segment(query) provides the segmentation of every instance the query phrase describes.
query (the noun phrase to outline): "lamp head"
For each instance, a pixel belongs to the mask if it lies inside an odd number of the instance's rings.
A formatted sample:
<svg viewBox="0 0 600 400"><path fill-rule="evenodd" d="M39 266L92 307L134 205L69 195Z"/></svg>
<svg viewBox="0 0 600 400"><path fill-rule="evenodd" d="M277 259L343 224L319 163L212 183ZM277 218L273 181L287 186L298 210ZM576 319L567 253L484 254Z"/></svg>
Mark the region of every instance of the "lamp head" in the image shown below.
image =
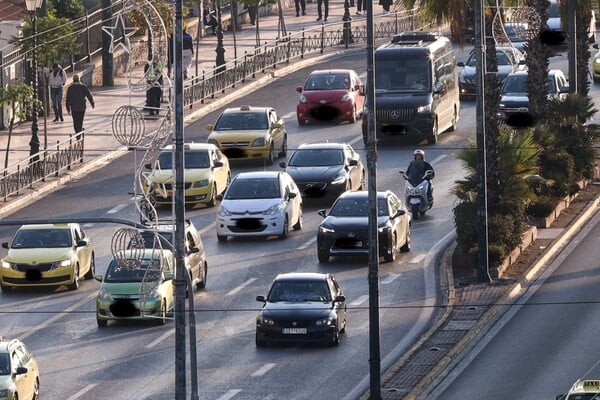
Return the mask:
<svg viewBox="0 0 600 400"><path fill-rule="evenodd" d="M26 7L27 11L31 12L35 12L37 9L41 7L43 0L25 0Z"/></svg>

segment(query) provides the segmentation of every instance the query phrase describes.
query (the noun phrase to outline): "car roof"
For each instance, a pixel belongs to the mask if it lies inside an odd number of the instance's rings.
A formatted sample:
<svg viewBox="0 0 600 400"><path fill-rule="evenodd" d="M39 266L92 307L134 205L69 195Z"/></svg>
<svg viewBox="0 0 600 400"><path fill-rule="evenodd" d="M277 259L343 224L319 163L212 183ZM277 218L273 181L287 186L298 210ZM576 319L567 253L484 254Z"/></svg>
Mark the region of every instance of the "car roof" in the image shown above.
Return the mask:
<svg viewBox="0 0 600 400"><path fill-rule="evenodd" d="M246 179L267 178L275 178L279 176L279 175L283 173L282 171L253 171L251 172L242 172L236 175L235 179L237 180L242 179Z"/></svg>
<svg viewBox="0 0 600 400"><path fill-rule="evenodd" d="M291 281L304 280L302 281L311 280L316 280L314 281L323 280L327 280L330 274L321 273L303 272L294 272L292 273L288 273L278 274L275 279L275 281L281 281L285 280L287 281Z"/></svg>
<svg viewBox="0 0 600 400"><path fill-rule="evenodd" d="M126 258L124 259L133 258L137 258L135 259L141 258L148 259L152 258L153 254L162 253L163 257L168 257L173 253L169 249L145 248L142 249L138 248L134 249L128 249L122 250L117 253L118 258Z"/></svg>
<svg viewBox="0 0 600 400"><path fill-rule="evenodd" d="M0 337L0 352L7 352L10 346L11 346L15 344L20 344L21 342L17 339L6 339L1 336Z"/></svg>
<svg viewBox="0 0 600 400"><path fill-rule="evenodd" d="M37 230L44 229L42 230L49 229L68 229L72 227L78 226L78 224L76 223L59 223L55 224L29 224L23 225L18 229L21 230Z"/></svg>
<svg viewBox="0 0 600 400"><path fill-rule="evenodd" d="M519 71L515 71L509 74L509 76L522 75L526 76L528 75L528 71L526 70L517 70ZM559 74L565 74L559 69L550 69L548 72L548 76L553 76Z"/></svg>
<svg viewBox="0 0 600 400"><path fill-rule="evenodd" d="M243 106L227 108L223 112L223 114L234 113L232 114L239 113L246 113L250 112L254 113L259 112L267 113L269 111L274 109L271 107L261 107L245 105L241 105Z"/></svg>
<svg viewBox="0 0 600 400"><path fill-rule="evenodd" d="M369 192L367 191L347 191L343 193L337 198L348 198L361 199L367 197ZM393 194L393 192L389 190L385 191L378 191L376 192L377 198L384 198L389 194Z"/></svg>
<svg viewBox="0 0 600 400"><path fill-rule="evenodd" d="M352 73L355 70L348 69L330 69L326 70L315 70L310 73L310 75L332 74Z"/></svg>
<svg viewBox="0 0 600 400"><path fill-rule="evenodd" d="M191 151L198 150L207 150L216 148L215 144L209 143L184 143L184 150L193 150ZM161 150L164 151L169 151L173 150L174 146L175 145L167 145Z"/></svg>
<svg viewBox="0 0 600 400"><path fill-rule="evenodd" d="M301 144L298 148L298 150L305 149L344 149L346 145L347 144L341 143L332 143L326 142L324 143L319 143Z"/></svg>

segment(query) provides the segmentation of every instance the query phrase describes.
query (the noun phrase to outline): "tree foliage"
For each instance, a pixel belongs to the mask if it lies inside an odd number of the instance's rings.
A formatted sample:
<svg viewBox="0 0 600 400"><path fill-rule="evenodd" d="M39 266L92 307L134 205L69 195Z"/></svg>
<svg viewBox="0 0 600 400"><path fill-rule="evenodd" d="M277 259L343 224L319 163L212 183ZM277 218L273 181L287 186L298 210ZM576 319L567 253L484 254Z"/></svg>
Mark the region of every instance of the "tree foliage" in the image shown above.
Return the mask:
<svg viewBox="0 0 600 400"><path fill-rule="evenodd" d="M53 10L54 15L58 15L71 21L79 19L85 15L85 9L83 4L81 0L50 0L50 3Z"/></svg>

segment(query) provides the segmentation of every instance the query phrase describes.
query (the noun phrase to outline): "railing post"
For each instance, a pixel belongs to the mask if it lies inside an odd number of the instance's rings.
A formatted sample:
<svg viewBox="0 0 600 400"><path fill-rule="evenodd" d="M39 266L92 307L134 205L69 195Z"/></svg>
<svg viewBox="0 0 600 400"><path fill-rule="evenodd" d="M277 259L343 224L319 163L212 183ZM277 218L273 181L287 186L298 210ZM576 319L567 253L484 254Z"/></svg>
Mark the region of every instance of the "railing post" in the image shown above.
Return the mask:
<svg viewBox="0 0 600 400"><path fill-rule="evenodd" d="M248 56L247 51L244 51L244 59L243 74L242 83L245 83L247 74L247 65L248 61L247 60Z"/></svg>
<svg viewBox="0 0 600 400"><path fill-rule="evenodd" d="M322 24L321 31L321 38L320 53L322 54L324 53L325 35L325 29L324 24Z"/></svg>
<svg viewBox="0 0 600 400"><path fill-rule="evenodd" d="M68 156L67 161L68 159L67 165L67 169L71 170L72 161L73 157L72 156L73 147L72 142L72 134L69 135L69 140L68 153L67 151ZM57 140L57 154L60 154L60 150L59 143ZM60 169L60 165L57 165L57 169L56 176L58 176L58 170ZM58 164L58 159L57 162Z"/></svg>
<svg viewBox="0 0 600 400"><path fill-rule="evenodd" d="M204 104L205 95L206 91L206 81L205 72L203 69L202 73L201 92L201 104Z"/></svg>
<svg viewBox="0 0 600 400"><path fill-rule="evenodd" d="M86 39L87 59L88 62L91 62L92 58L90 42L90 34L89 19L89 15L86 9L85 16L85 25Z"/></svg>
<svg viewBox="0 0 600 400"><path fill-rule="evenodd" d="M301 53L300 58L303 59L304 59L305 43L306 38L305 35L305 31L303 27L302 30L301 47Z"/></svg>
<svg viewBox="0 0 600 400"><path fill-rule="evenodd" d="M8 195L7 174L7 170L4 170L3 177L3 196L5 203L7 200Z"/></svg>

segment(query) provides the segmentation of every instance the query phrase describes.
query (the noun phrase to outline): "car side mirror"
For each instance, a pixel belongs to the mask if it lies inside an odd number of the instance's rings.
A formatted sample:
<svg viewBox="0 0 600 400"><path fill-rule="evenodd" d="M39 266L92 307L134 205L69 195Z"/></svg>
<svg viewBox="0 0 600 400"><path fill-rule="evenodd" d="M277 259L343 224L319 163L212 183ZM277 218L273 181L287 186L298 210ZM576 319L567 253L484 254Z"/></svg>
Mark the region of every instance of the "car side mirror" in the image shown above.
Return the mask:
<svg viewBox="0 0 600 400"><path fill-rule="evenodd" d="M9 243L7 242L3 242L1 245L3 248L8 249L9 249Z"/></svg>
<svg viewBox="0 0 600 400"><path fill-rule="evenodd" d="M349 166L357 166L358 164L358 160L356 159L351 159L349 162Z"/></svg>
<svg viewBox="0 0 600 400"><path fill-rule="evenodd" d="M280 161L282 162L279 162L279 167L282 168L286 168L286 163L284 161Z"/></svg>
<svg viewBox="0 0 600 400"><path fill-rule="evenodd" d="M207 131L211 132L212 131L214 130L214 125L212 124L207 124L206 127Z"/></svg>
<svg viewBox="0 0 600 400"><path fill-rule="evenodd" d="M459 67L465 67L465 63L463 62L458 62L456 65Z"/></svg>
<svg viewBox="0 0 600 400"><path fill-rule="evenodd" d="M339 295L335 297L334 302L345 302L346 300L345 296L343 295Z"/></svg>
<svg viewBox="0 0 600 400"><path fill-rule="evenodd" d="M223 199L223 194L217 194L219 195L215 196L215 199L219 201L222 201Z"/></svg>
<svg viewBox="0 0 600 400"><path fill-rule="evenodd" d="M18 375L26 374L28 372L28 368L26 367L20 366L18 367L17 367L15 372L15 376Z"/></svg>
<svg viewBox="0 0 600 400"><path fill-rule="evenodd" d="M437 94L444 94L446 90L444 85L443 83L438 81L438 82L435 83L435 88L434 93Z"/></svg>
<svg viewBox="0 0 600 400"><path fill-rule="evenodd" d="M326 217L327 216L326 209L322 209L318 211L318 214L323 217Z"/></svg>
<svg viewBox="0 0 600 400"><path fill-rule="evenodd" d="M145 169L150 170L152 169L152 164L150 163L145 163L144 166Z"/></svg>
<svg viewBox="0 0 600 400"><path fill-rule="evenodd" d="M94 277L95 280L99 282L102 282L103 278L103 275L99 274L95 274Z"/></svg>
<svg viewBox="0 0 600 400"><path fill-rule="evenodd" d="M293 192L290 192L288 195L288 199L293 199L297 197L297 193Z"/></svg>
<svg viewBox="0 0 600 400"><path fill-rule="evenodd" d="M297 86L296 89L297 92L302 93L303 89L302 86Z"/></svg>
<svg viewBox="0 0 600 400"><path fill-rule="evenodd" d="M214 164L214 168L219 168L224 166L223 162L219 161L216 161Z"/></svg>
<svg viewBox="0 0 600 400"><path fill-rule="evenodd" d="M396 216L401 216L406 214L406 210L402 209L399 209L398 211L397 209Z"/></svg>
<svg viewBox="0 0 600 400"><path fill-rule="evenodd" d="M595 49L600 49L599 45L596 43L595 43L591 46Z"/></svg>
<svg viewBox="0 0 600 400"><path fill-rule="evenodd" d="M262 295L257 295L256 297L256 301L262 302L264 303L266 302L266 298Z"/></svg>
<svg viewBox="0 0 600 400"><path fill-rule="evenodd" d="M201 250L196 246L192 246L194 247L189 248L187 252L187 254L192 254L197 253Z"/></svg>
<svg viewBox="0 0 600 400"><path fill-rule="evenodd" d="M164 281L173 280L174 276L175 275L171 272L165 272L164 275L164 280L166 280Z"/></svg>
<svg viewBox="0 0 600 400"><path fill-rule="evenodd" d="M79 240L76 242L76 246L79 247L83 247L88 245L88 242L89 241L81 239L83 240Z"/></svg>

